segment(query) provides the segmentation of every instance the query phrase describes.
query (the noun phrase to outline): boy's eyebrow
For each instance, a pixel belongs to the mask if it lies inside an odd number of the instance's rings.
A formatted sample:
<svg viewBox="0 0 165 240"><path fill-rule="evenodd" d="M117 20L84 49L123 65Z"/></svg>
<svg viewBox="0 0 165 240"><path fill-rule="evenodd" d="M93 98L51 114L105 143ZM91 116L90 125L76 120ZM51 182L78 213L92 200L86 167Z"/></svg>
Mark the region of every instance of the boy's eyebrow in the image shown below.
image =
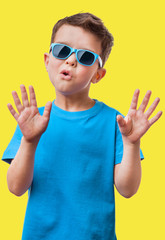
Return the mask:
<svg viewBox="0 0 165 240"><path fill-rule="evenodd" d="M66 42L61 41L59 42L59 41L55 43L58 43L67 45L71 47L70 44L69 44ZM79 48L77 49L82 49L94 52L95 54L96 52L94 50L86 48Z"/></svg>

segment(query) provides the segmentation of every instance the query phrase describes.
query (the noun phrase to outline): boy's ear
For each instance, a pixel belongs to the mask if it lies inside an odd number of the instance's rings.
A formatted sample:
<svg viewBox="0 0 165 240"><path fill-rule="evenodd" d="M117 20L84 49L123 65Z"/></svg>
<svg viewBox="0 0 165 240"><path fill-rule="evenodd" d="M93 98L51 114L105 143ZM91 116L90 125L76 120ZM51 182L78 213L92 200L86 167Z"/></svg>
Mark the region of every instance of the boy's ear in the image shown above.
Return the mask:
<svg viewBox="0 0 165 240"><path fill-rule="evenodd" d="M44 53L44 61L46 69L48 72L48 68L49 58L49 54L48 53Z"/></svg>
<svg viewBox="0 0 165 240"><path fill-rule="evenodd" d="M91 81L92 83L96 83L100 81L105 75L106 73L106 69L102 68L99 68L97 71L97 72L93 77Z"/></svg>

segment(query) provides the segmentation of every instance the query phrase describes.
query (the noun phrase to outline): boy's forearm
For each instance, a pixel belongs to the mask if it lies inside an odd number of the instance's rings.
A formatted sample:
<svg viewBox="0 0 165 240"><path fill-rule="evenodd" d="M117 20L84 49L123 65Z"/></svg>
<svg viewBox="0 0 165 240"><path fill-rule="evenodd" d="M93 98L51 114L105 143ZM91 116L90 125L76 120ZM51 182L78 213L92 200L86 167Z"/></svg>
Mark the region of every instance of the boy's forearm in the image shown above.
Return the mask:
<svg viewBox="0 0 165 240"><path fill-rule="evenodd" d="M123 143L124 149L122 161L120 165L119 169L116 176L115 177L115 184L117 189L121 195L127 198L131 197L132 196L136 193L139 187L141 179L141 168L140 149L140 141L135 144L129 144L123 139Z"/></svg>
<svg viewBox="0 0 165 240"><path fill-rule="evenodd" d="M7 180L9 191L18 196L20 196L25 193L30 186L32 182L33 177L34 163L34 158L36 149L38 142L32 143L27 142L24 138L25 137L22 137L21 144L19 149L15 157L12 161L7 173Z"/></svg>

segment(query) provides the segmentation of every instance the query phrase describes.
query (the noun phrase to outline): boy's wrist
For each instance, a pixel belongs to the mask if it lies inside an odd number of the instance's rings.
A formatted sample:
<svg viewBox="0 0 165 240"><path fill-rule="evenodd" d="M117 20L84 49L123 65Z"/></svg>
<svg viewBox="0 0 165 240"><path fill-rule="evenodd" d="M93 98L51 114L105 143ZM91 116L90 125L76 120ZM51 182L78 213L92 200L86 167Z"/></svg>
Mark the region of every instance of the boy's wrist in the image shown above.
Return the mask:
<svg viewBox="0 0 165 240"><path fill-rule="evenodd" d="M39 137L32 141L28 141L23 135L21 142L21 143L26 144L26 146L32 149L36 149L37 146L40 139L40 137Z"/></svg>
<svg viewBox="0 0 165 240"><path fill-rule="evenodd" d="M135 148L140 148L140 139L135 142L131 142L127 137L123 136L122 135L123 141L123 143L124 147Z"/></svg>

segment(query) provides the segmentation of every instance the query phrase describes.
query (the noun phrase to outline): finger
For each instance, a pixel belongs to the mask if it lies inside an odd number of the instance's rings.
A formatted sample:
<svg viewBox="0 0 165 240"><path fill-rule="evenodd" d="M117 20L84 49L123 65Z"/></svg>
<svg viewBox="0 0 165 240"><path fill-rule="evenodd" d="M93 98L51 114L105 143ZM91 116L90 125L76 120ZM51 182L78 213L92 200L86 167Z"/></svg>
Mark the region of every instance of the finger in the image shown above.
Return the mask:
<svg viewBox="0 0 165 240"><path fill-rule="evenodd" d="M52 101L51 103L50 101L46 103L43 115L44 117L49 118L50 116L51 109L52 105Z"/></svg>
<svg viewBox="0 0 165 240"><path fill-rule="evenodd" d="M150 126L156 122L161 116L163 112L161 111L159 111L154 117L149 120L149 122Z"/></svg>
<svg viewBox="0 0 165 240"><path fill-rule="evenodd" d="M156 98L152 104L149 108L145 113L146 117L149 118L150 116L156 108L160 100L159 98Z"/></svg>
<svg viewBox="0 0 165 240"><path fill-rule="evenodd" d="M24 85L20 85L22 98L22 102L24 107L28 107L29 105L28 97L26 89Z"/></svg>
<svg viewBox="0 0 165 240"><path fill-rule="evenodd" d="M16 107L19 113L21 113L21 110L22 112L24 108L21 103L17 93L16 91L13 91L12 94Z"/></svg>
<svg viewBox="0 0 165 240"><path fill-rule="evenodd" d="M35 94L33 86L29 86L30 100L30 105L32 105L37 107L37 103Z"/></svg>
<svg viewBox="0 0 165 240"><path fill-rule="evenodd" d="M17 112L16 112L13 107L10 103L8 104L7 105L7 106L10 112L17 122L19 116Z"/></svg>
<svg viewBox="0 0 165 240"><path fill-rule="evenodd" d="M144 97L142 102L138 110L143 111L144 112L147 106L152 92L150 90L146 92L148 93L145 94L145 97Z"/></svg>
<svg viewBox="0 0 165 240"><path fill-rule="evenodd" d="M140 91L139 89L136 89L133 96L131 104L130 109L136 109L137 107L138 99Z"/></svg>

